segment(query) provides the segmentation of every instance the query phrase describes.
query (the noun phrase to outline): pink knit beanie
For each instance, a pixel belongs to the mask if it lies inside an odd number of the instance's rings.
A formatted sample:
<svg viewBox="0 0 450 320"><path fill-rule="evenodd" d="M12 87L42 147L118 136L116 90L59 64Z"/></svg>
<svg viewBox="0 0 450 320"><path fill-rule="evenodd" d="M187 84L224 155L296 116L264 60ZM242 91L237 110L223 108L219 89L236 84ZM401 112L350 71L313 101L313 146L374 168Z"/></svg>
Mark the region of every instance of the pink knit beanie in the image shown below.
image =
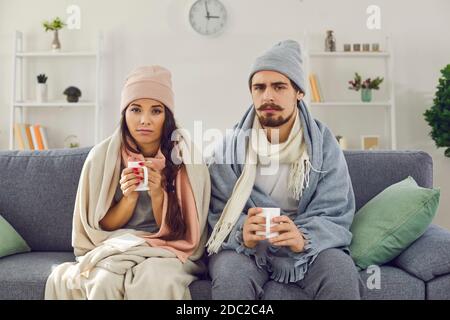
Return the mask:
<svg viewBox="0 0 450 320"><path fill-rule="evenodd" d="M147 66L139 67L132 71L128 76L125 84L122 90L120 110L122 111L132 102L138 99L147 98L156 100L162 103L173 112L174 110L174 94L172 90L171 74L169 70L157 65Z"/></svg>

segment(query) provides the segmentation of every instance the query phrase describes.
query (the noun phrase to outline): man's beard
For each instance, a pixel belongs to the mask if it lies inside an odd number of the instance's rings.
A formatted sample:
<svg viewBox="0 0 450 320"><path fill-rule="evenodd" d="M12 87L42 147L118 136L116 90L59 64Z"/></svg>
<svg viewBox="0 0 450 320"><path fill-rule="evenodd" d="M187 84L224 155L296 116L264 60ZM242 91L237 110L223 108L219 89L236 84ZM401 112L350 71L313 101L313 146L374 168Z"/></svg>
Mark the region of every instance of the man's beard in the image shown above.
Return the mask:
<svg viewBox="0 0 450 320"><path fill-rule="evenodd" d="M293 116L295 113L295 107L293 111L286 119L281 116L280 116L276 118L272 116L266 117L262 115L258 115L259 120L262 126L265 127L271 127L269 128L279 127L283 125L289 121ZM262 105L258 108L258 111L263 111L267 109L272 109L280 111L284 110L283 109L282 107L275 104L267 103Z"/></svg>

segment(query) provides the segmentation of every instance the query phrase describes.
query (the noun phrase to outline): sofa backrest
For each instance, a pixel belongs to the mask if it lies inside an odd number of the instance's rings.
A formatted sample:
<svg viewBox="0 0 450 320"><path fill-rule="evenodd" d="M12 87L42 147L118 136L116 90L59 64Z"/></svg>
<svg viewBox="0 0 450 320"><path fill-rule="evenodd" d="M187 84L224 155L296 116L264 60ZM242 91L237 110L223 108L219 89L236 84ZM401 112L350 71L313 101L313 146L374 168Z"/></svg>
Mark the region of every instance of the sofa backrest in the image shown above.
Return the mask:
<svg viewBox="0 0 450 320"><path fill-rule="evenodd" d="M0 151L0 213L21 235L34 251L72 251L71 236L73 211L77 189L82 167L91 147L86 148L66 149L59 149L40 151Z"/></svg>
<svg viewBox="0 0 450 320"><path fill-rule="evenodd" d="M428 153L420 151L344 151L355 194L356 210L358 210L371 199L389 186L406 178L411 175L420 187L432 188L433 184L433 164L431 156Z"/></svg>
<svg viewBox="0 0 450 320"><path fill-rule="evenodd" d="M82 167L91 147L75 149L60 149L41 151L0 151L0 214L4 216L23 237L34 251L72 251L71 240L72 221L73 211L79 179ZM432 159L427 153L416 151L344 151L355 193L357 209L361 208L365 203L391 184L398 182L410 175L423 187L432 188Z"/></svg>

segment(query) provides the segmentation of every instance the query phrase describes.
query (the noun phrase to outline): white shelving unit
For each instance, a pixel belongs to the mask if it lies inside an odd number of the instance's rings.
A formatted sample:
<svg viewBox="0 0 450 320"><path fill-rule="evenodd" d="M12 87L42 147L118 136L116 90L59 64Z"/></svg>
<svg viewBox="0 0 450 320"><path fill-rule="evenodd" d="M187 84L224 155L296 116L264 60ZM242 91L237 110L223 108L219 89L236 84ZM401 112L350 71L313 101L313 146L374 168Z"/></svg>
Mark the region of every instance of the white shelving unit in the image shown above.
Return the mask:
<svg viewBox="0 0 450 320"><path fill-rule="evenodd" d="M94 141L91 143L98 144L100 137L99 118L101 105L100 104L100 77L101 55L101 46L102 38L100 34L97 37L97 47L95 51L63 52L24 52L24 37L22 32L16 30L14 47L13 68L13 79L11 108L10 119L10 132L9 149L14 149L15 136L14 127L17 117L20 123L27 122L27 111L31 109L50 108L94 108ZM85 101L81 100L76 103L70 103L66 101L58 101L38 102L25 100L25 81L27 77L25 70L26 61L30 59L70 59L69 62L79 58L88 59L94 59L95 63L95 98L91 101Z"/></svg>
<svg viewBox="0 0 450 320"><path fill-rule="evenodd" d="M382 59L384 62L385 85L387 83L388 101L357 102L351 101L333 101L311 102L311 94L308 93L305 97L308 104L312 108L326 108L332 112L343 112L343 107L360 108L369 109L367 108L378 109L385 112L385 122L384 127L386 135L389 137L390 147L394 151L397 147L396 124L396 118L395 89L393 79L393 74L394 60L389 37L386 38L386 50L378 52L331 52L309 51L309 41L308 36L305 32L305 52L304 56L306 68L305 69L306 75L305 80L308 90L310 90L310 86L308 77L311 72L311 59L334 59L338 58L345 59L366 59L369 64L371 59Z"/></svg>

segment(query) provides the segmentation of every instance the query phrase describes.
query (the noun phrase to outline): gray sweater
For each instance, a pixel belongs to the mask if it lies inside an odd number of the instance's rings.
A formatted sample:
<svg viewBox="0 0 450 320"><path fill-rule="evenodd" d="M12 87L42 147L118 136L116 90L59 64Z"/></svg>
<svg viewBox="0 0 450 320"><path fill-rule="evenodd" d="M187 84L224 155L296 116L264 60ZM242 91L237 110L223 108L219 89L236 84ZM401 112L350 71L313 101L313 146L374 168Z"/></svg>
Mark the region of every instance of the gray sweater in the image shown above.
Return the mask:
<svg viewBox="0 0 450 320"><path fill-rule="evenodd" d="M121 228L128 229L133 229L141 231L145 231L155 233L160 229L156 223L153 213L151 201L150 197L147 192L139 192L139 197L135 208L132 216L126 225ZM118 183L114 197L115 204L119 202L123 196L122 191L120 187L120 183ZM121 166L121 173L124 168L125 167Z"/></svg>

